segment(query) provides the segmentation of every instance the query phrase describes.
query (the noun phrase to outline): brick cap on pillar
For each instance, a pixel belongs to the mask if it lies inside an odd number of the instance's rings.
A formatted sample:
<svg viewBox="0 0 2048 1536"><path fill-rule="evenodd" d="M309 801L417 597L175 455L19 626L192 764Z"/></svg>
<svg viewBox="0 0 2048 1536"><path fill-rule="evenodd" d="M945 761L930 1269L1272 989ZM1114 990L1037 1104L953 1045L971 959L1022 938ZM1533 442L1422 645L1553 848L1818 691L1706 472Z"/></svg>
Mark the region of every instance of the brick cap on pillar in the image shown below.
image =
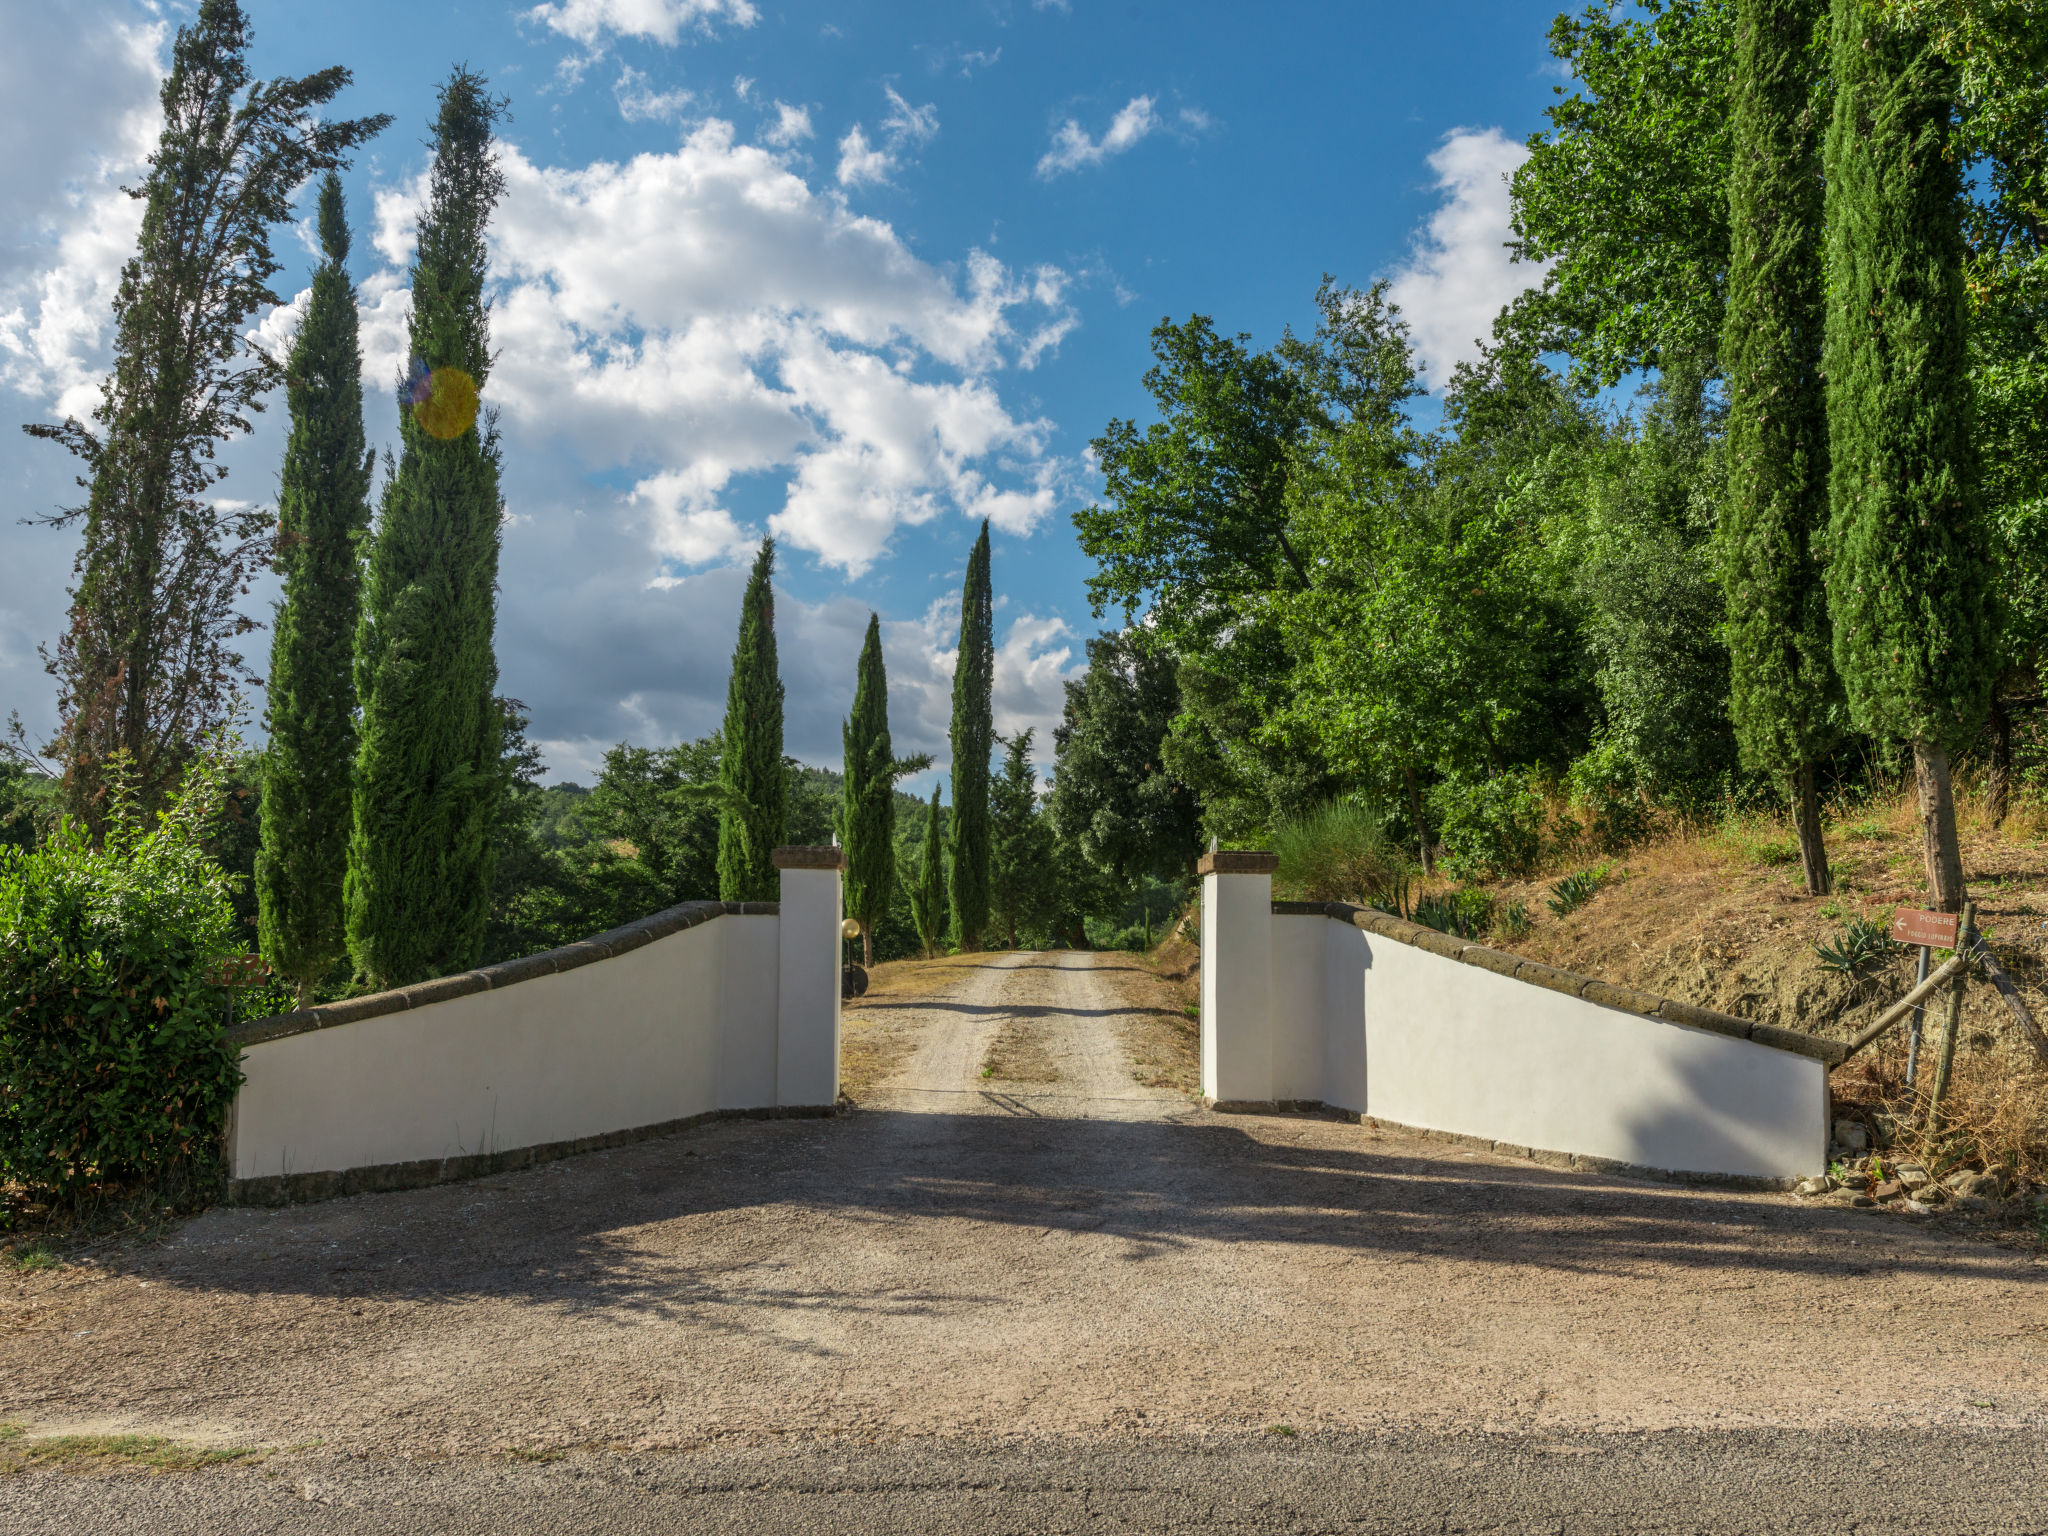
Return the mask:
<svg viewBox="0 0 2048 1536"><path fill-rule="evenodd" d="M777 870L795 869L843 871L846 867L846 857L844 849L838 846L793 845L778 847L771 852L771 862Z"/></svg>
<svg viewBox="0 0 2048 1536"><path fill-rule="evenodd" d="M1205 876L1211 874L1272 874L1278 869L1278 855L1270 852L1237 850L1233 851L1216 851L1203 854L1198 863L1198 873Z"/></svg>

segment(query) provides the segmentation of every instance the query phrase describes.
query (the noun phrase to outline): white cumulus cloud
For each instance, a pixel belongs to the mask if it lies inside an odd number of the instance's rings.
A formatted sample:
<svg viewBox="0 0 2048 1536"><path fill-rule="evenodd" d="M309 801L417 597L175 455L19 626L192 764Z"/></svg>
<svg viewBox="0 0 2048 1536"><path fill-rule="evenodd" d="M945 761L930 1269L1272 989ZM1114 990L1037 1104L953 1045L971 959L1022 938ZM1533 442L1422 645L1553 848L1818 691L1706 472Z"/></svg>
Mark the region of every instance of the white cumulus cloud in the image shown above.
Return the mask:
<svg viewBox="0 0 2048 1536"><path fill-rule="evenodd" d="M742 28L755 24L759 14L751 0L548 0L527 12L530 18L588 47L600 44L608 34L645 39L674 46L684 31L693 28L708 30L715 21L724 20Z"/></svg>
<svg viewBox="0 0 2048 1536"><path fill-rule="evenodd" d="M778 120L763 135L764 140L771 145L787 148L815 136L808 109L789 105L778 100L774 104Z"/></svg>
<svg viewBox="0 0 2048 1536"><path fill-rule="evenodd" d="M1037 163L1037 175L1046 179L1087 166L1099 165L1103 160L1131 149L1162 125L1152 97L1143 95L1133 98L1113 119L1101 138L1092 138L1074 118L1069 118L1054 132L1052 147Z"/></svg>
<svg viewBox="0 0 2048 1536"><path fill-rule="evenodd" d="M1049 424L1012 413L993 383L1005 368L1032 364L1075 323L1062 271L1049 265L1020 275L978 250L952 275L915 258L892 228L814 190L770 149L738 143L731 125L715 118L697 127L675 151L569 169L542 168L505 146L506 197L493 226L496 367L487 392L504 412L509 443L543 437L598 472L631 474L612 512L641 529L648 578L733 558L761 533L733 498L736 483L779 477L782 492L765 525L792 546L856 575L884 554L897 530L952 514L1028 534L1057 507L1070 469L1048 451ZM365 364L373 378L393 377L404 361L402 270L421 184L380 194L375 245L392 266L363 282Z"/></svg>
<svg viewBox="0 0 2048 1536"><path fill-rule="evenodd" d="M936 105L911 106L893 87L884 87L891 110L881 123L881 143L870 142L862 124L855 124L841 140L837 177L840 184L849 187L888 180L910 148L927 142L939 132Z"/></svg>
<svg viewBox="0 0 2048 1536"><path fill-rule="evenodd" d="M1505 244L1510 234L1509 177L1529 156L1526 147L1493 128L1454 130L1427 160L1445 200L1418 235L1409 256L1392 274L1388 294L1408 319L1424 373L1434 387L1446 385L1457 362L1475 359L1500 310L1526 289L1541 282L1544 267L1513 264Z"/></svg>
<svg viewBox="0 0 2048 1536"><path fill-rule="evenodd" d="M664 92L655 91L644 73L628 66L623 68L614 86L614 96L622 116L629 121L672 120L680 117L694 99L690 90L679 88Z"/></svg>

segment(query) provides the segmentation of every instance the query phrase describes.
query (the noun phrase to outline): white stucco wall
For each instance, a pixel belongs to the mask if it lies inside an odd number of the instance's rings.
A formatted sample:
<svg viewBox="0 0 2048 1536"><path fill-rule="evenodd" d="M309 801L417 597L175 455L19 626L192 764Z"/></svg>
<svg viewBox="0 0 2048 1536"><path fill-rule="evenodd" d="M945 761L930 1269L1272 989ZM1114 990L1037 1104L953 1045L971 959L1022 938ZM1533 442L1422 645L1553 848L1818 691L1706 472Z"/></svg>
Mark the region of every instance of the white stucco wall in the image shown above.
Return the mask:
<svg viewBox="0 0 2048 1536"><path fill-rule="evenodd" d="M1603 1006L1349 928L1365 952L1362 979L1367 1088L1365 1113L1399 1123L1675 1171L1775 1178L1812 1174L1826 1167L1827 1074L1820 1060ZM1326 923L1341 936L1347 925Z"/></svg>
<svg viewBox="0 0 2048 1536"><path fill-rule="evenodd" d="M1216 1101L1313 1101L1400 1124L1671 1171L1773 1179L1808 1175L1825 1167L1827 1100L1826 1066L1808 1056L1602 1005L1475 966L1321 915L1272 914L1266 878L1225 874L1204 881L1203 1022L1204 1093Z"/></svg>
<svg viewBox="0 0 2048 1536"><path fill-rule="evenodd" d="M773 1092L743 1105L720 1105L720 1047L741 1040L734 1098L748 1099L762 1079L757 1041L774 1042L773 977L776 917L726 915L607 960L418 1008L298 1034L250 1047L242 1058L246 1080L236 1102L232 1177L243 1179L341 1170L498 1152L664 1123L724 1107L774 1104ZM762 988L745 980L766 959L770 981L762 1014ZM743 1005L725 1025L728 971Z"/></svg>

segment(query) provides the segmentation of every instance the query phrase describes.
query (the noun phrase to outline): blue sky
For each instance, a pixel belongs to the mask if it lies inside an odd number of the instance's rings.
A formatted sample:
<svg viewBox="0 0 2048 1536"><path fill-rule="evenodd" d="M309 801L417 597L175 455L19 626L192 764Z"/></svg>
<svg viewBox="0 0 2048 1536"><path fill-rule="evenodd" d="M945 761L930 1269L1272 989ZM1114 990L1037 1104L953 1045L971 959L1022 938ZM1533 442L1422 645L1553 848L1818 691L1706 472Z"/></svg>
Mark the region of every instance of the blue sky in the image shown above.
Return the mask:
<svg viewBox="0 0 2048 1536"><path fill-rule="evenodd" d="M348 176L371 379L381 386L403 343L405 243L435 88L457 60L486 74L512 104L504 137L510 189L494 243L499 363L487 394L503 411L508 509L498 636L504 690L526 701L557 776L587 778L606 744L701 735L721 713L744 549L771 528L782 541L779 616L792 752L833 767L868 610L883 615L898 745L942 752L959 568L982 515L996 523L999 729L1048 728L1093 629L1069 517L1096 492L1085 446L1113 415L1145 416L1149 329L1199 311L1264 343L1309 323L1317 279L1394 280L1428 370L1439 379L1530 272L1506 265L1504 176L1560 81L1543 39L1558 2L1171 5L1063 0L814 5L755 0L249 1L259 74L303 73L338 61L357 74L342 110L397 118ZM154 84L185 6L130 0L43 0L16 28L0 70L0 412L20 422L91 409L114 276L133 242L133 205L117 193L153 137ZM9 525L0 576L0 705L45 732L53 694L34 652L58 633L75 534ZM14 513L31 516L67 499L70 470L55 448L0 434L0 479ZM232 451L222 495L267 504L275 493L281 410ZM302 288L310 253L289 231L284 295ZM285 344L290 308L250 321L261 344ZM368 425L375 442L393 438L394 409L380 386Z"/></svg>

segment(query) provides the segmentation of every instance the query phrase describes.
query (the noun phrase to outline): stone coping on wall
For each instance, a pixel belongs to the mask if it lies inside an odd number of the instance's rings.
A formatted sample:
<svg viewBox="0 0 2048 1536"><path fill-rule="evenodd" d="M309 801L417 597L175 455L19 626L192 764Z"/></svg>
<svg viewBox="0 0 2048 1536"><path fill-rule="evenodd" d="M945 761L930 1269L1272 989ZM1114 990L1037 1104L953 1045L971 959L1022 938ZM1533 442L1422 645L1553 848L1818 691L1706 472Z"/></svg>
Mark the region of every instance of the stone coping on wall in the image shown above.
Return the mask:
<svg viewBox="0 0 2048 1536"><path fill-rule="evenodd" d="M836 845L789 845L776 848L771 853L771 862L777 870L843 870L847 867L845 849Z"/></svg>
<svg viewBox="0 0 2048 1536"><path fill-rule="evenodd" d="M295 1035L405 1011L467 995L499 989L541 976L560 973L635 950L659 939L726 915L778 915L779 903L696 901L681 904L571 945L407 986L232 1025L222 1037L229 1046L240 1049Z"/></svg>
<svg viewBox="0 0 2048 1536"><path fill-rule="evenodd" d="M1757 1023L1700 1006L1566 971L1452 936L1377 910L1342 903L1274 902L1274 915L1322 915L1446 958L1644 1018L1712 1032L1818 1060L1831 1068L1847 1058L1847 1044L1796 1031Z"/></svg>
<svg viewBox="0 0 2048 1536"><path fill-rule="evenodd" d="M1278 856L1270 852L1243 850L1220 850L1203 853L1196 868L1199 875L1222 874L1272 874L1278 869Z"/></svg>

